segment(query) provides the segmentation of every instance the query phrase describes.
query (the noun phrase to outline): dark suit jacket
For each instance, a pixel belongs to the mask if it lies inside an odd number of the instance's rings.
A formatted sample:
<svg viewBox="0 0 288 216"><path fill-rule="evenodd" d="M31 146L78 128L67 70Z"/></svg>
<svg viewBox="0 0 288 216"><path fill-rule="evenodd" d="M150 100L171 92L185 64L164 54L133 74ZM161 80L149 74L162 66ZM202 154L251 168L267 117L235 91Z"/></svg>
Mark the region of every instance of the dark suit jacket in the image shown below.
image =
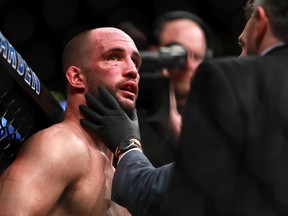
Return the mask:
<svg viewBox="0 0 288 216"><path fill-rule="evenodd" d="M181 171L181 175L190 183L186 185L186 190L197 192L202 199L203 210L201 215L231 215L288 215L288 45L274 49L264 56L260 57L251 57L240 59L221 59L202 64L197 71L193 84L183 115L183 127L180 142L180 148L176 163L176 169ZM191 204L184 200L187 205Z"/></svg>
<svg viewBox="0 0 288 216"><path fill-rule="evenodd" d="M186 106L183 112L183 126L175 166L171 165L155 170L143 155L139 151L133 158L134 151L124 156L117 168L113 183L113 192L118 194L116 201L125 206L137 215L145 215L146 210L157 209L157 215L203 215L207 216L270 215L288 215L288 46L282 46L274 49L264 56L260 57L249 57L240 59L232 58L224 58L202 63L198 68ZM172 175L168 185L165 179ZM142 214L138 214L143 209Z"/></svg>

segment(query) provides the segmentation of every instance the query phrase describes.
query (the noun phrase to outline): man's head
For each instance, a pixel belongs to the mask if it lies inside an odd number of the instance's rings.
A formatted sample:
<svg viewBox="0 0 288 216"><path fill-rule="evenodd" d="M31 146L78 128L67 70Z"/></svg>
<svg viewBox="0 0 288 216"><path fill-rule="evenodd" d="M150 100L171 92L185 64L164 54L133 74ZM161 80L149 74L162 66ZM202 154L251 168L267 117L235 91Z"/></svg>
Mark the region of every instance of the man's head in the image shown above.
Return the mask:
<svg viewBox="0 0 288 216"><path fill-rule="evenodd" d="M207 57L212 57L211 40L211 30L203 20L199 17L191 13L184 11L173 11L162 15L156 20L155 25L155 36L158 41L158 46L166 46L173 43L179 43L185 47L188 52L187 65L182 68L172 69L168 71L168 75L173 85L174 85L177 105L183 106L185 102L190 90L191 82L195 74L196 69L201 62Z"/></svg>
<svg viewBox="0 0 288 216"><path fill-rule="evenodd" d="M67 80L67 107L71 103L83 103L85 93L89 92L98 95L98 86L105 86L114 96L118 101L124 110L128 112L129 111L134 110L138 94L138 85L140 77L138 71L141 64L141 57L132 39L125 33L117 28L105 27L84 31L72 39L67 45L64 50L62 60L62 67Z"/></svg>
<svg viewBox="0 0 288 216"><path fill-rule="evenodd" d="M288 40L288 0L248 0L245 7L245 14L247 22L243 31L239 37L239 43L242 48L242 52L240 56L244 56L248 54L260 55L265 49L274 44L283 41L283 42Z"/></svg>

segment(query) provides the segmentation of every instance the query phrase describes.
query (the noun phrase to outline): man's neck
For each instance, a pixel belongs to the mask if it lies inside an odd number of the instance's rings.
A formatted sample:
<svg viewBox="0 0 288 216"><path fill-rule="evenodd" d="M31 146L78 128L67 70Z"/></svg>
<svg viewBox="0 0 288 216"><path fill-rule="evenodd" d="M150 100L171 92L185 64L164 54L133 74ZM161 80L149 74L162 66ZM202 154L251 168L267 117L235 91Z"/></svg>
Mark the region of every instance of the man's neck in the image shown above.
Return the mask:
<svg viewBox="0 0 288 216"><path fill-rule="evenodd" d="M80 123L80 119L85 117L80 114L77 115L70 111L69 107L67 110L66 108L64 120L62 123L64 124L77 134L82 139L85 144L89 145L94 148L101 152L104 156L105 155L111 162L113 158L113 153L106 147L101 139L98 135L98 134L88 129L83 127Z"/></svg>

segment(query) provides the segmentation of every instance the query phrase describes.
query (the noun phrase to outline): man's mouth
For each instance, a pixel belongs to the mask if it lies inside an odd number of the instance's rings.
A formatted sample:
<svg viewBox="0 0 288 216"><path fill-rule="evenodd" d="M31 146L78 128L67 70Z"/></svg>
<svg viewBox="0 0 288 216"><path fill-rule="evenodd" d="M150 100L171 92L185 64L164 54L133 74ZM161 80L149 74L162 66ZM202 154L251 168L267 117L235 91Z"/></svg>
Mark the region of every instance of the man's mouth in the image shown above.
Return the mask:
<svg viewBox="0 0 288 216"><path fill-rule="evenodd" d="M138 88L136 84L134 83L136 82L126 82L121 88L122 91L127 91L135 95L137 95L138 91Z"/></svg>

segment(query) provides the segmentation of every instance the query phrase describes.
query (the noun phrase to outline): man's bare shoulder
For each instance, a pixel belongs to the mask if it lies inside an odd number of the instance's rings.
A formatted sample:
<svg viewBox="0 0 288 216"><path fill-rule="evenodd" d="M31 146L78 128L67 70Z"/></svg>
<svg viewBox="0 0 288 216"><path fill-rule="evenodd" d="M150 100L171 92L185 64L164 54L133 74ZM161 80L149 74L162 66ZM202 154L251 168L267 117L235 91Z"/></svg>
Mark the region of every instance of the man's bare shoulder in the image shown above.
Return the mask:
<svg viewBox="0 0 288 216"><path fill-rule="evenodd" d="M69 131L60 130L58 124L57 124L41 130L33 134L29 137L27 138L23 144L24 147L27 148L31 148L35 147L37 148L41 146L42 145L49 146L56 142L55 141L64 139L66 133L69 133ZM63 135L61 135L61 131L62 131Z"/></svg>
<svg viewBox="0 0 288 216"><path fill-rule="evenodd" d="M62 123L58 123L40 131L30 136L24 143L20 150L19 154L23 154L23 156L29 155L29 157L33 157L42 161L46 158L56 163L62 163L66 160L70 160L82 154L86 154L87 150L87 145L85 145L85 141L83 137L75 132L72 128Z"/></svg>
<svg viewBox="0 0 288 216"><path fill-rule="evenodd" d="M51 126L45 129L41 130L29 137L25 143L32 144L40 145L42 144L48 147L53 147L53 145L56 149L57 147L62 148L67 146L65 145L77 145L78 143L82 143L84 138L81 134L77 133L77 130L73 129L73 126L69 126L66 124L62 123L58 123Z"/></svg>

